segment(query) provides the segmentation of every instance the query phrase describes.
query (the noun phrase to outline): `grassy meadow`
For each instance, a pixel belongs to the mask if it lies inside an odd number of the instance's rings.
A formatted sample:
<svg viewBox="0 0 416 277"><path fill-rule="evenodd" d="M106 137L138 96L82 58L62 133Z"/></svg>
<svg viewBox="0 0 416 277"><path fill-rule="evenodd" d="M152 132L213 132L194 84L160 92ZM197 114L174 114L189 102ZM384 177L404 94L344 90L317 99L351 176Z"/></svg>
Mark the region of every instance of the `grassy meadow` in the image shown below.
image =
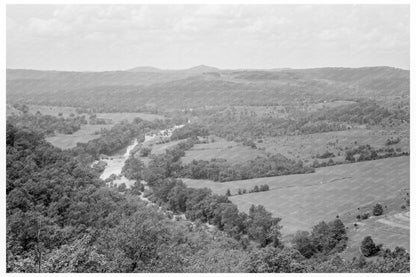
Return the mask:
<svg viewBox="0 0 416 277"><path fill-rule="evenodd" d="M197 144L193 146L190 150L186 151L185 157L182 158L182 162L185 164L192 162L192 160L206 160L208 161L212 159L226 159L229 163L234 164L240 163L254 159L258 156L263 157L267 155L264 151L252 148L233 141L228 141L222 138L217 137L213 137L215 141L204 144Z"/></svg>
<svg viewBox="0 0 416 277"><path fill-rule="evenodd" d="M341 131L328 132L304 135L271 137L263 139L263 142L256 142L257 147L261 148L270 153L280 153L291 159L301 159L306 163L313 163L312 157L327 151L335 154L334 161L345 159L345 153L344 148L347 147L351 148L360 145L364 145L368 144L374 147L379 148L386 147L386 140L393 137L400 137L400 142L388 147L401 148L401 151L410 151L409 138L409 129L403 127L402 129L392 130L385 130L360 128Z"/></svg>
<svg viewBox="0 0 416 277"><path fill-rule="evenodd" d="M229 188L232 194L230 198L242 211L247 211L252 204L265 206L274 215L283 218L283 233L289 234L301 229L307 230L321 220L331 220L338 215L342 216L348 213L353 213L360 207L385 199L394 198L399 190L409 187L409 156L393 158L334 166L317 169L315 173L272 177L220 183L207 180L199 180L183 179L188 186L198 188L208 187L215 193L224 195ZM271 191L238 195L238 189L251 189L256 185L260 186L264 184L269 185Z"/></svg>

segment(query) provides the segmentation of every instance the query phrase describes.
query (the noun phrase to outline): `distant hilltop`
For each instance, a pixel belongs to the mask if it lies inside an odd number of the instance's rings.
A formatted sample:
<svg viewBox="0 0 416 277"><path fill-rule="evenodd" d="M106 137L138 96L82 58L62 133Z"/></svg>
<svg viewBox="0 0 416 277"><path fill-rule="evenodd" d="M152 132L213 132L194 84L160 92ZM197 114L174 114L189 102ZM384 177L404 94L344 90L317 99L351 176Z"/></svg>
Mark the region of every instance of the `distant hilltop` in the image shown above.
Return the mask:
<svg viewBox="0 0 416 277"><path fill-rule="evenodd" d="M155 72L160 73L165 71L166 72L179 71L183 72L196 73L202 73L219 71L221 69L214 67L203 65L200 65L186 69L160 69L155 67L149 66L141 66L132 68L127 70L127 71L132 72Z"/></svg>

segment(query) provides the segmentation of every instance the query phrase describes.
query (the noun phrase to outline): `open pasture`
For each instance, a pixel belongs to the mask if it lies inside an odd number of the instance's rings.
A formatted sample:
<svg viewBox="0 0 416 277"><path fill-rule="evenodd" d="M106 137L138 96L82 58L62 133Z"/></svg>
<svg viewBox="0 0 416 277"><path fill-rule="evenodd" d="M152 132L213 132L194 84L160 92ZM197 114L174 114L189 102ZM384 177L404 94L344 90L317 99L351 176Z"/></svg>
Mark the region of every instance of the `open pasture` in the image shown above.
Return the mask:
<svg viewBox="0 0 416 277"><path fill-rule="evenodd" d="M91 140L99 137L101 135L95 133L99 131L103 128L110 128L114 125L92 125L88 124L86 125L81 125L81 129L72 134L57 134L52 137L47 137L46 140L56 147L63 149L68 149L76 146L77 142L85 143Z"/></svg>
<svg viewBox="0 0 416 277"><path fill-rule="evenodd" d="M359 145L364 145L368 144L377 148L386 147L386 140L393 137L400 137L400 143L388 146L395 148L401 148L401 151L409 151L409 131L408 127L400 129L392 130L366 129L363 127L349 130L319 133L314 134L290 136L270 137L264 138L262 142L256 142L257 148L264 148L266 152L273 153L280 153L291 159L301 159L306 163L310 164L314 161L312 157L327 151L335 154L334 161L345 159L345 154L343 150L346 146L350 148Z"/></svg>
<svg viewBox="0 0 416 277"><path fill-rule="evenodd" d="M355 256L356 257L360 255L360 245L365 236L371 236L373 240L376 244L383 244L383 247L393 249L397 246L403 247L409 251L410 249L410 216L409 211L403 211L401 212L393 211L390 213L377 217L371 217L367 220L358 222L356 227L352 224L348 224L348 230L347 234L349 238L346 250L342 253L342 257L350 259Z"/></svg>
<svg viewBox="0 0 416 277"><path fill-rule="evenodd" d="M163 120L165 117L161 115L145 113L133 113L127 112L129 113L96 113L98 118L111 119L115 123L119 122L124 120L131 121L135 118L139 117L145 120L153 121L154 120L159 119ZM85 113L79 114L76 112L76 108L72 107L51 106L35 105L28 105L30 113L35 113L38 111L44 115L48 115L57 116L61 113L63 117L69 117L72 112L75 116L80 115L85 115L88 119L88 115Z"/></svg>
<svg viewBox="0 0 416 277"><path fill-rule="evenodd" d="M229 188L232 195L230 199L233 203L237 204L240 210L247 211L252 204L262 205L274 215L282 218L282 233L290 234L300 230L307 230L322 220L333 220L338 214L343 220L343 214L350 213L360 207L372 204L385 199L395 198L400 190L409 188L409 156L354 163L322 168L318 168L315 173L273 177L227 182L222 183L204 180L197 180L183 179L188 186L198 188L208 187L215 193L224 195ZM264 184L269 185L270 191L237 195L238 189L251 189L256 185L260 186Z"/></svg>
<svg viewBox="0 0 416 277"><path fill-rule="evenodd" d="M241 143L237 143L232 141L228 141L219 137L215 137L215 141L203 144L198 144L194 145L191 149L185 152L185 156L182 158L182 162L185 164L192 162L192 160L204 160L208 161L212 159L226 159L229 163L234 164L241 163L247 161L252 160L259 156L262 157L266 156L265 152L261 150L251 148L251 147L242 145Z"/></svg>
<svg viewBox="0 0 416 277"><path fill-rule="evenodd" d="M158 119L162 120L166 118L165 117L161 115L144 113L97 113L97 118L111 119L113 123L116 123L124 120L131 121L136 118L140 118L144 120L153 121Z"/></svg>

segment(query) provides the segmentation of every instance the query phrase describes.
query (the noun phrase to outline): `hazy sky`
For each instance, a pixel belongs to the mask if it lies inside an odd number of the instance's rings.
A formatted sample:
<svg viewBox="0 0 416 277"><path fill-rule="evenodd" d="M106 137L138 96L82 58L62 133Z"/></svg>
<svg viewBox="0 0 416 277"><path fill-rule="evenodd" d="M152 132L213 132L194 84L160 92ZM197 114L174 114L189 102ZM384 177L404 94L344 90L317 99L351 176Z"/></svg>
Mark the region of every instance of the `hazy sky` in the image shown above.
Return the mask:
<svg viewBox="0 0 416 277"><path fill-rule="evenodd" d="M163 68L185 68L201 64L225 68L280 68L284 67L301 68L333 66L352 67L383 65L409 69L409 7L405 5L268 5L219 5L133 5L100 6L84 5L57 6L47 5L7 5L7 68L20 68L68 70L107 70L126 69L138 66L153 66Z"/></svg>

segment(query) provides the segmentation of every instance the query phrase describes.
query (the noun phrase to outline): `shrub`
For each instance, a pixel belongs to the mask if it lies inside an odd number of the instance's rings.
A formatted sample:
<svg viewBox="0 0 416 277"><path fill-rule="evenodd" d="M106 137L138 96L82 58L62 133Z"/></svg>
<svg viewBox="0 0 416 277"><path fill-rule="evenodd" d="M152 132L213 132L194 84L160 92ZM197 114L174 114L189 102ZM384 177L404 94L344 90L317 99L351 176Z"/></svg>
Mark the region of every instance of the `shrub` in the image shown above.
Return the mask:
<svg viewBox="0 0 416 277"><path fill-rule="evenodd" d="M262 191L268 191L269 190L269 186L266 184L262 185L261 185L259 190Z"/></svg>
<svg viewBox="0 0 416 277"><path fill-rule="evenodd" d="M144 148L141 148L140 152L140 156L145 157L147 157L151 152L152 151L151 148L146 147L142 147Z"/></svg>
<svg viewBox="0 0 416 277"><path fill-rule="evenodd" d="M369 218L370 214L368 213L364 213L361 217L361 219L365 220Z"/></svg>
<svg viewBox="0 0 416 277"><path fill-rule="evenodd" d="M382 205L378 203L379 204L377 204L373 207L373 211L372 211L374 216L379 216L383 214L383 209Z"/></svg>
<svg viewBox="0 0 416 277"><path fill-rule="evenodd" d="M372 239L371 236L368 236L364 238L361 244L361 250L362 254L366 257L370 257L375 255L380 251L381 247L381 245L376 245Z"/></svg>

